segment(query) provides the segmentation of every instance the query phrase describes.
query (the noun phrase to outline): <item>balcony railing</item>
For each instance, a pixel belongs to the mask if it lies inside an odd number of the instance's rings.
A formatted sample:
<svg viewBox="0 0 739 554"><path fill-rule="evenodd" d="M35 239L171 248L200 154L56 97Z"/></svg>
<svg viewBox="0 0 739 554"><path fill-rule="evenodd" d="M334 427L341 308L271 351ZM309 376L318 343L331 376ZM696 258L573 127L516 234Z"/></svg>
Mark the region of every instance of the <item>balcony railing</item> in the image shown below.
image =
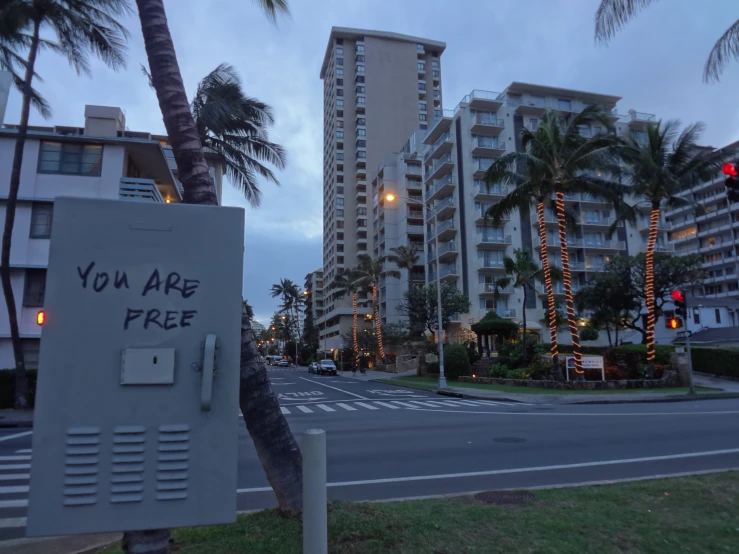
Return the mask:
<svg viewBox="0 0 739 554"><path fill-rule="evenodd" d="M435 142L427 151L424 156L424 161L428 160L431 156L438 148L442 143L447 142L451 142L451 136L449 132L448 132L441 135Z"/></svg>
<svg viewBox="0 0 739 554"><path fill-rule="evenodd" d="M483 293L496 293L496 285L493 283L483 283ZM509 294L513 293L513 286L508 285L504 287L497 287L497 292L500 294Z"/></svg>
<svg viewBox="0 0 739 554"><path fill-rule="evenodd" d="M484 268L504 268L504 264L503 260L493 259L479 258L478 263L479 267Z"/></svg>
<svg viewBox="0 0 739 554"><path fill-rule="evenodd" d="M457 247L455 242L454 241L450 241L439 246L439 253L442 254L450 252L457 252Z"/></svg>
<svg viewBox="0 0 739 554"><path fill-rule="evenodd" d="M585 239L584 244L585 248L595 248L612 249L616 249L621 250L625 248L625 241L601 240L591 240Z"/></svg>
<svg viewBox="0 0 739 554"><path fill-rule="evenodd" d="M120 181L119 195L121 199L136 201L164 203L164 200L153 179L146 179L126 177L122 177Z"/></svg>
<svg viewBox="0 0 739 554"><path fill-rule="evenodd" d="M495 312L501 317L506 318L515 318L516 316L516 309L509 308L505 308Z"/></svg>
<svg viewBox="0 0 739 554"><path fill-rule="evenodd" d="M499 184L488 186L483 182L475 183L475 188L476 194L487 194L492 195L505 196L509 194L513 189L513 187L507 186L503 186Z"/></svg>
<svg viewBox="0 0 739 554"><path fill-rule="evenodd" d="M440 277L444 277L448 275L457 274L459 273L458 268L455 263L454 265L445 265L441 267L440 272Z"/></svg>
<svg viewBox="0 0 739 554"><path fill-rule="evenodd" d="M503 244L512 244L512 239L510 235L503 236L478 234L477 237L477 243Z"/></svg>
<svg viewBox="0 0 739 554"><path fill-rule="evenodd" d="M439 191L443 187L451 184L455 184L453 175L447 175L437 182L434 186L427 189L425 195L425 199L428 200Z"/></svg>
<svg viewBox="0 0 739 554"><path fill-rule="evenodd" d="M427 174L432 174L438 170L443 164L448 163L452 163L452 157L450 153L439 158L427 172Z"/></svg>
<svg viewBox="0 0 739 554"><path fill-rule="evenodd" d="M449 229L453 229L455 226L454 221L455 220L451 219L446 221L437 226L436 233L436 235L438 235L445 231Z"/></svg>

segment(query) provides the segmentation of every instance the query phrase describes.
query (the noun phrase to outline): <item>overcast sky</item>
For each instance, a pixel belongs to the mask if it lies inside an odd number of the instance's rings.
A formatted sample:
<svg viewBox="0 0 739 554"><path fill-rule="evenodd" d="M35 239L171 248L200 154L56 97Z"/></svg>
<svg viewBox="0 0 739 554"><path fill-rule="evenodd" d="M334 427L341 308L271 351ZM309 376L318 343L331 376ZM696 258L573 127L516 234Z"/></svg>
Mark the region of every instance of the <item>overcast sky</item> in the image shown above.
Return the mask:
<svg viewBox="0 0 739 554"><path fill-rule="evenodd" d="M739 139L739 63L730 64L719 84L707 85L701 82L702 67L713 43L739 15L737 0L665 0L646 10L605 48L593 44L593 18L598 0L291 0L292 17L281 19L276 27L268 22L253 2L242 0L164 0L186 88L190 97L198 81L221 62L231 63L242 76L247 93L273 106L277 122L271 138L288 149L288 168L279 175L281 187L265 183L261 208L254 210L225 183L224 204L246 207L244 294L255 308L256 318L266 322L278 303L268 295L270 286L284 276L302 284L305 274L322 266L322 86L319 73L331 25L397 32L446 42L447 48L441 60L445 108L451 109L472 89L500 91L513 80L620 95L619 112L632 109L686 122L703 121L708 125L704 141L716 147ZM145 55L138 19L126 21L131 34L127 70L115 73L96 62L93 79L78 76L56 55L43 51L36 68L45 81L37 85L53 106L52 124L82 126L85 103L123 107L130 130L165 133L154 91L150 90L138 67ZM20 110L19 94L12 94L5 121L18 122ZM38 114L32 113L31 124L45 124Z"/></svg>

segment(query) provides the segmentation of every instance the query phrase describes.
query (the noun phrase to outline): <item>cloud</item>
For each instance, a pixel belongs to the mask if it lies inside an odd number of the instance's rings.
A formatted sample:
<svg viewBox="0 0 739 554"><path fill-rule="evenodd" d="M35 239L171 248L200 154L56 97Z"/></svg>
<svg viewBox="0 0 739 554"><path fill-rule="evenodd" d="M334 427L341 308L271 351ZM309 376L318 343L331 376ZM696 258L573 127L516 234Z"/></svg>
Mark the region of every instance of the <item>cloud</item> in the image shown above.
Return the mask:
<svg viewBox="0 0 739 554"><path fill-rule="evenodd" d="M246 208L245 295L255 307L258 319L268 318L278 302L268 296L269 286L284 276L302 284L303 276L322 264L322 206L323 86L319 73L331 25L387 30L445 41L448 47L442 58L443 98L448 109L473 89L501 91L511 80L538 83L622 96L621 112L631 108L667 119L680 118L684 123L703 121L708 125L704 141L717 147L739 139L739 116L734 95L739 86L739 63L729 64L719 85L701 83L702 66L714 42L739 14L734 0L716 0L699 4L685 0L656 3L634 20L605 47L596 46L592 37L596 0L467 0L457 3L446 0L374 0L365 3L342 0L291 1L292 15L272 26L260 12L256 3L239 0L164 0L186 90L191 96L199 79L223 61L232 64L242 76L247 92L272 106L277 119L270 138L288 149L288 167L278 175L281 186L263 182L262 206L252 209L236 191L224 185L224 203ZM94 80L77 76L58 56L43 51L37 69L46 81L37 85L54 106L53 124L82 125L85 104L115 105L125 109L129 129L164 133L159 105L138 67L146 58L137 18L126 21L131 34L127 70L115 74L98 61L93 63ZM17 121L20 111L20 96L12 94L6 121ZM35 112L31 122L45 124Z"/></svg>

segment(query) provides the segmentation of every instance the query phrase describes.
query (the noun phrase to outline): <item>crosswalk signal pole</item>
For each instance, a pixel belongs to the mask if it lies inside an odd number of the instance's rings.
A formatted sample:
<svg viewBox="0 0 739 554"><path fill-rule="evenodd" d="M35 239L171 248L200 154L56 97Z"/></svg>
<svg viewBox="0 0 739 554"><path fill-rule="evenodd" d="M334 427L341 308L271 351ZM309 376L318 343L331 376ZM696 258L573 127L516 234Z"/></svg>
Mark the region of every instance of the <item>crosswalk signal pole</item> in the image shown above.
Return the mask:
<svg viewBox="0 0 739 554"><path fill-rule="evenodd" d="M675 290L671 294L675 307L675 315L681 318L685 321L685 339L688 362L689 384L689 395L693 396L696 394L694 389L692 363L692 358L690 346L690 332L688 324L688 314L687 297L683 291Z"/></svg>

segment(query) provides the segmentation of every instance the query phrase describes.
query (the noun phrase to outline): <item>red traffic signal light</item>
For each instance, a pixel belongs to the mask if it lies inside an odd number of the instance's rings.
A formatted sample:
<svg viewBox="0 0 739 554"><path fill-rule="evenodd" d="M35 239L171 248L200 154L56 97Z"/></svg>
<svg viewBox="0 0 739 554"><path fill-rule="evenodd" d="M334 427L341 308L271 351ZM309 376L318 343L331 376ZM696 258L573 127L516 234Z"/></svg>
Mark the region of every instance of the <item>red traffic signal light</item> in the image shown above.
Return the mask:
<svg viewBox="0 0 739 554"><path fill-rule="evenodd" d="M738 177L739 175L739 170L737 170L737 168L735 164L728 162L723 165L723 166L722 170L724 174L730 177Z"/></svg>
<svg viewBox="0 0 739 554"><path fill-rule="evenodd" d="M671 293L671 295L672 299L677 302L683 302L685 301L685 297L682 291L676 290Z"/></svg>

